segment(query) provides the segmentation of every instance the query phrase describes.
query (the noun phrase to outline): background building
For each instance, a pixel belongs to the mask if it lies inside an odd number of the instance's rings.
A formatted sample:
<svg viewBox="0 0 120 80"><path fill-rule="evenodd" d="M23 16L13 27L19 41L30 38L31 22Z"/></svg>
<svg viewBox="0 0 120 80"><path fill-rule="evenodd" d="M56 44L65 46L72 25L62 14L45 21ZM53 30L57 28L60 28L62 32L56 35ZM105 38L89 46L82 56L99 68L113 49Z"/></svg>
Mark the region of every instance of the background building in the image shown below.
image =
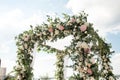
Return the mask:
<svg viewBox="0 0 120 80"><path fill-rule="evenodd" d="M6 68L5 67L1 67L1 58L0 61L0 80L4 80L4 79L6 76Z"/></svg>

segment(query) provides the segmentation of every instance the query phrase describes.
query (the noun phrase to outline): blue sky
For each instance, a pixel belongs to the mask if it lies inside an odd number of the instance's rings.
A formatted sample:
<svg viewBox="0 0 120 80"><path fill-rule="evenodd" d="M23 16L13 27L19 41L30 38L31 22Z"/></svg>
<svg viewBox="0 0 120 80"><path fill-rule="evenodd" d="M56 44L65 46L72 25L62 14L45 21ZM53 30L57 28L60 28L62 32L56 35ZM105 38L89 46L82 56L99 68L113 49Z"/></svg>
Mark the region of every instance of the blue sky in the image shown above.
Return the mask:
<svg viewBox="0 0 120 80"><path fill-rule="evenodd" d="M44 21L46 20L46 15L48 14L52 16L53 16L57 13L59 15L61 15L63 13L73 14L77 14L79 12L84 10L85 12L89 14L88 21L93 23L94 24L94 28L99 30L99 35L104 38L105 38L107 42L112 44L112 50L115 50L115 55L113 55L111 59L115 74L118 74L118 70L120 70L120 65L119 61L120 53L120 22L119 24L120 20L119 18L120 14L119 8L120 2L119 0L113 1L115 0L109 0L109 2L104 0L59 0L0 0L0 57L2 60L2 65L3 67L7 67L7 73L12 70L12 69L15 64L16 56L16 47L14 37L20 33L21 33L24 31L29 29L29 25L31 25L35 26L36 24L40 24ZM48 55L44 54L36 53L36 50L34 53L35 61L34 60L34 65L35 71L34 69L35 76L44 75L48 73L51 73L48 75L52 76L55 68L55 66L51 66L55 63L56 57L55 59L55 55L51 54ZM55 44L59 44L64 42L67 46L69 43L69 41L65 40L52 44L53 47ZM59 48L63 49L64 45L63 45ZM48 68L47 67L48 65L52 65ZM113 60L116 59L116 61Z"/></svg>

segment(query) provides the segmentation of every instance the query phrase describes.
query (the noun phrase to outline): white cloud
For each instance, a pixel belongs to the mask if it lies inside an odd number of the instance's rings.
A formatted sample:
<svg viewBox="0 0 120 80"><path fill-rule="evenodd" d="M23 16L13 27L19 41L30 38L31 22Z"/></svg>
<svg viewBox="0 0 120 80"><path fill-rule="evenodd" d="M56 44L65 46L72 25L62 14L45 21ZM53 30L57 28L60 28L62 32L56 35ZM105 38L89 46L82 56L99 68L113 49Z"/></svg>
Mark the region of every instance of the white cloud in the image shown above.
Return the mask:
<svg viewBox="0 0 120 80"><path fill-rule="evenodd" d="M115 33L113 32L117 33L120 32L120 27L117 31L116 28L117 26L117 29L119 25L114 25L118 23L119 23L120 19L118 18L120 15L119 8L120 2L119 0L113 1L115 0L104 1L106 0L96 0L98 1L94 0L69 0L68 4L66 5L68 9L69 7L75 15L77 13L84 10L85 12L89 14L88 21L93 23L96 30L97 29L98 29L100 34L100 35L105 36L106 36L108 32L111 33ZM114 29L114 32L111 30Z"/></svg>
<svg viewBox="0 0 120 80"><path fill-rule="evenodd" d="M40 24L45 20L42 12L40 13L41 12L36 13L32 13L34 14L28 16L26 12L25 14L22 10L18 9L14 9L16 10L12 10L8 12L7 12L4 14L0 15L0 23L1 21L0 28L0 32L4 34L5 34L5 31L8 35L8 33L13 34L22 32L22 31L30 29L29 25L34 25L35 27L36 24Z"/></svg>
<svg viewBox="0 0 120 80"><path fill-rule="evenodd" d="M113 68L113 73L116 75L120 75L119 71L120 73L120 53L113 55L111 59L112 64Z"/></svg>
<svg viewBox="0 0 120 80"><path fill-rule="evenodd" d="M10 49L7 45L3 44L0 44L0 50L1 48L0 53L7 53L11 50Z"/></svg>

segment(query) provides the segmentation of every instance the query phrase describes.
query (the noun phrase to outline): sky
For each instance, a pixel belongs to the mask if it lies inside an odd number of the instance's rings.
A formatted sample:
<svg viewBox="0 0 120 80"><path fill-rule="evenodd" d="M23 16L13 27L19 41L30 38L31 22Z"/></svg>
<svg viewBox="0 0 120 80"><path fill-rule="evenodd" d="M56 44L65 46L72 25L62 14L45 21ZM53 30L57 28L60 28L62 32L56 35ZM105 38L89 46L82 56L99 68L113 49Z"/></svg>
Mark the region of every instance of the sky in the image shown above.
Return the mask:
<svg viewBox="0 0 120 80"><path fill-rule="evenodd" d="M8 73L13 70L13 66L15 66L16 57L17 53L16 54L17 48L15 44L15 40L14 37L26 30L28 30L30 29L29 25L34 25L32 26L39 25L44 21L46 20L46 15L50 15L53 16L57 14L57 15L61 15L63 13L72 14L76 14L82 11L84 11L89 15L88 18L88 22L90 22L94 24L93 27L97 30L99 30L99 35L107 40L105 41L112 44L112 50L116 51L115 52L112 56L111 59L113 68L113 72L116 74L119 74L120 70L120 44L120 17L119 19L120 13L119 9L120 1L120 0L73 0L0 0L0 57L2 61L2 67L6 67L7 69L7 73ZM45 52L39 52L34 51L34 63L33 67L34 69L34 73L35 77L43 76L48 74L50 76L54 76L55 65L54 65L56 60L55 55L56 54L44 54ZM64 39L65 40L60 40L55 43L51 43L50 45L60 49L64 49L64 46L65 46L70 44L70 40L68 41L69 36L68 38ZM56 44L58 45L62 43L65 43L65 45L62 45L59 47L55 46ZM66 60L66 64L67 62L69 65L69 61Z"/></svg>

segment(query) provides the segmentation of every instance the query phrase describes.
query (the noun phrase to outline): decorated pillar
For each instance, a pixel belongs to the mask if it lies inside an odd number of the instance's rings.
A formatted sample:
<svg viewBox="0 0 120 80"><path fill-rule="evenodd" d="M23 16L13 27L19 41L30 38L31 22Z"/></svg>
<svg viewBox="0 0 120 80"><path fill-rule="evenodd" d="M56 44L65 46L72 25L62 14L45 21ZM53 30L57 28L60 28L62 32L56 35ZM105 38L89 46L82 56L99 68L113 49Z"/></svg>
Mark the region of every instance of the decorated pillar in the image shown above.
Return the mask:
<svg viewBox="0 0 120 80"><path fill-rule="evenodd" d="M57 53L56 55L57 59L56 66L56 73L55 74L56 80L64 80L64 55L61 53Z"/></svg>

